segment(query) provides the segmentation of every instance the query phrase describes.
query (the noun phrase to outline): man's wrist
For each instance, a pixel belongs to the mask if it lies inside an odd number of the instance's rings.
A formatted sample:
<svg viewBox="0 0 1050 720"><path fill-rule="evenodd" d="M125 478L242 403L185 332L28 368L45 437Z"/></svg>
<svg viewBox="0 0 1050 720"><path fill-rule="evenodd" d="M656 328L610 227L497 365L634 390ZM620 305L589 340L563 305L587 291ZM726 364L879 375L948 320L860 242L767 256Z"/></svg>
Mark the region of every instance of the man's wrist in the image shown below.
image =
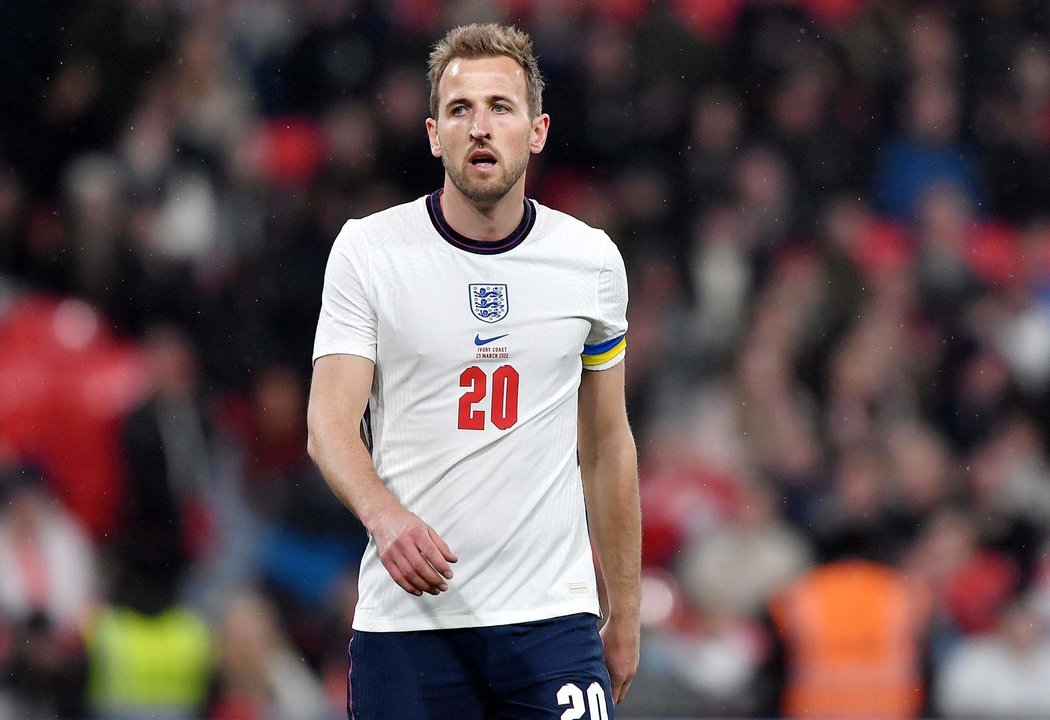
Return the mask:
<svg viewBox="0 0 1050 720"><path fill-rule="evenodd" d="M610 605L609 612L609 620L615 619L618 623L636 623L640 622L640 605L637 603L629 603L620 605Z"/></svg>
<svg viewBox="0 0 1050 720"><path fill-rule="evenodd" d="M396 498L384 488L382 492L376 493L376 496L361 504L358 511L358 518L369 532L373 532L373 528L382 522L384 518L388 517L401 507Z"/></svg>

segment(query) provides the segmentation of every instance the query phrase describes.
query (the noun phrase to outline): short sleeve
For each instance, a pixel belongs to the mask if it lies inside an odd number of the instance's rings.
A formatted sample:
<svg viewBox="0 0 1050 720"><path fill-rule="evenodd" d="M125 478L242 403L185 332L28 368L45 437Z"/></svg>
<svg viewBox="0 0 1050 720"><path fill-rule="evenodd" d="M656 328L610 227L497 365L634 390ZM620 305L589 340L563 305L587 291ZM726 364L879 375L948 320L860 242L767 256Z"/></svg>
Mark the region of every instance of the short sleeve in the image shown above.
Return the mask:
<svg viewBox="0 0 1050 720"><path fill-rule="evenodd" d="M314 343L313 360L332 354L348 354L364 357L376 362L377 319L368 282L367 257L359 241L355 242L354 224L351 220L345 225L333 245L325 272L320 313Z"/></svg>
<svg viewBox="0 0 1050 720"><path fill-rule="evenodd" d="M605 370L622 362L626 349L628 287L625 267L621 254L614 244L607 240L604 263L598 277L596 294L597 310L582 352L583 367L587 370Z"/></svg>

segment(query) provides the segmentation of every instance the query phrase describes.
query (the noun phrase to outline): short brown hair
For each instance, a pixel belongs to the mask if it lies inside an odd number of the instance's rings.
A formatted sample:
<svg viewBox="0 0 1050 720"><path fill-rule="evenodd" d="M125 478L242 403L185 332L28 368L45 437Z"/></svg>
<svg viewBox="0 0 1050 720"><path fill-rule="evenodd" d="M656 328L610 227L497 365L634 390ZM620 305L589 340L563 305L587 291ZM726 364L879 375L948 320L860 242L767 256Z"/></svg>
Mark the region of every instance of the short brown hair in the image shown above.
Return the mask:
<svg viewBox="0 0 1050 720"><path fill-rule="evenodd" d="M506 56L517 62L524 69L527 91L527 97L530 114L534 118L542 113L542 95L544 84L533 49L533 42L528 34L512 26L505 26L489 23L460 26L450 31L434 47L429 58L428 72L430 84L430 110L433 118L438 119L438 86L444 71L455 58L471 59L483 57Z"/></svg>

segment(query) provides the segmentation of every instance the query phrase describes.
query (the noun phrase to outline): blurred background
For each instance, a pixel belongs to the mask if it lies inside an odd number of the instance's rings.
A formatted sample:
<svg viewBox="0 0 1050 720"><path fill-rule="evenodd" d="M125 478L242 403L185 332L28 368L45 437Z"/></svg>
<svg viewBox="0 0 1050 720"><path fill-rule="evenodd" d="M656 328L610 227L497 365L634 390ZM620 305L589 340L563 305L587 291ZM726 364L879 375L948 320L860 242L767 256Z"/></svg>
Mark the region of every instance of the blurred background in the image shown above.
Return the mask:
<svg viewBox="0 0 1050 720"><path fill-rule="evenodd" d="M339 718L345 713L345 657L364 531L333 498L305 455L305 397L324 265L341 223L439 187L442 170L427 148L425 59L430 44L456 23L514 21L532 33L546 79L551 141L529 169L529 196L607 230L623 251L631 282L628 406L639 444L645 534L642 667L619 717L1050 717L1050 41L1050 8L1043 1L706 0L55 0L2 4L0 30L0 718Z"/></svg>

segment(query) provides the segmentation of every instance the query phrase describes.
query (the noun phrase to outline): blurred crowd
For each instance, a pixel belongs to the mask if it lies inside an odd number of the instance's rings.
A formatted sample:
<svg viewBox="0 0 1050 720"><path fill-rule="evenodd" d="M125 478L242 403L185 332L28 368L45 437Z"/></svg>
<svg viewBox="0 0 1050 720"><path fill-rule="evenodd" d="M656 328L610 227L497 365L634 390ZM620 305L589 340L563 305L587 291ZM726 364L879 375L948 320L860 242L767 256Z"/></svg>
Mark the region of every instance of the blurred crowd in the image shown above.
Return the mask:
<svg viewBox="0 0 1050 720"><path fill-rule="evenodd" d="M325 260L341 223L438 188L443 175L425 140L427 47L449 27L470 21L513 21L532 33L548 85L543 108L552 115L550 143L529 169L528 196L607 230L625 254L631 285L628 403L640 450L644 526L643 657L623 717L843 717L860 708L877 717L1050 717L1050 181L1050 3L1006 0L390 0L62 0L6 6L0 28L0 565L0 717L327 718L344 714L345 663L363 529L334 499L305 454L305 398Z"/></svg>

